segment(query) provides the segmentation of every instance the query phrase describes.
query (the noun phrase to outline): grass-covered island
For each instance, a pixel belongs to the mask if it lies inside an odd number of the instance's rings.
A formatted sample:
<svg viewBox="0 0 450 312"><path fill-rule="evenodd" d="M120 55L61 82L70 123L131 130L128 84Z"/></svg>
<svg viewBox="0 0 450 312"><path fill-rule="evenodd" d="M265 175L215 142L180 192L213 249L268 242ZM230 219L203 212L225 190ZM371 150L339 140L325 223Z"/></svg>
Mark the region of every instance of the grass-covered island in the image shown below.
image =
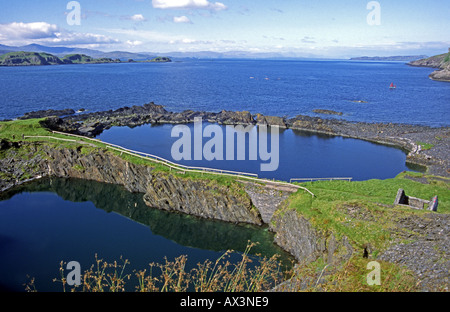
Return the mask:
<svg viewBox="0 0 450 312"><path fill-rule="evenodd" d="M28 52L18 51L20 52L10 52L0 56L0 66L34 66L53 65L76 64L93 64L116 63L122 63L121 59L101 58L94 58L90 56L82 54L68 54L61 58L57 56L48 53ZM167 57L156 57L152 59L144 62L153 62L158 63L167 62L171 62L171 59Z"/></svg>
<svg viewBox="0 0 450 312"><path fill-rule="evenodd" d="M268 185L263 181L247 180L237 177L185 171L169 167L163 163L128 153L124 150L111 148L101 142L84 137L51 132L44 126L46 118L0 121L0 196L28 181L45 177L81 178L122 185L132 192L141 193L147 205L158 208L192 214L197 212L176 208L192 206L203 209L197 216L220 219L224 221L263 224L275 233L275 242L293 255L297 261L291 272L281 273L274 259L270 259L259 267L250 269L245 253L241 262L234 266L212 261L199 266L197 270L184 272L185 259L181 257L163 264L153 266L152 275L144 271L135 273L126 271L126 260L122 265L125 270L120 275L117 264L109 264L96 260L101 270L84 272L83 284L75 291L122 291L129 278L138 280L140 291L185 291L190 284L198 291L261 291L271 289L279 291L448 291L449 279L449 254L450 197L449 178L420 173L404 172L392 179L357 182L337 181L310 182L297 185L308 189L311 193L301 189L294 191L281 188L275 191L284 194L272 209L270 221L264 223L261 217L262 209L254 198L266 199L273 198L274 185ZM438 212L393 205L399 188L405 190L407 195L428 200L437 195L439 199ZM368 275L373 269L369 264L375 260L380 266L380 284L370 285ZM69 290L66 280L62 279L64 289Z"/></svg>

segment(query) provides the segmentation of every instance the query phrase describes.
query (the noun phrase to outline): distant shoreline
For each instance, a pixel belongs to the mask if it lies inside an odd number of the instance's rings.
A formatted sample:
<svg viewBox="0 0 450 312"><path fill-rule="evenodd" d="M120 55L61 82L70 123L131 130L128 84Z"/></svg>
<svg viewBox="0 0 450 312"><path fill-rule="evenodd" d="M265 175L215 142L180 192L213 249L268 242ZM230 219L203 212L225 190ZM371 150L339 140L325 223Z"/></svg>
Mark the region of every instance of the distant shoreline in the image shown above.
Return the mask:
<svg viewBox="0 0 450 312"><path fill-rule="evenodd" d="M83 54L70 54L61 58L48 53L28 52L20 51L18 52L11 52L1 55L0 56L0 66L8 67L29 66L39 66L62 65L92 64L128 63L162 63L173 62L169 57L156 57L152 59L143 61L136 61L132 59L128 59L126 62L119 59L105 58L96 58Z"/></svg>
<svg viewBox="0 0 450 312"><path fill-rule="evenodd" d="M359 57L355 57L349 59L352 61L395 61L408 62L426 58L429 56L423 55L412 55L410 56L394 56L382 57L378 56L372 57L365 56Z"/></svg>

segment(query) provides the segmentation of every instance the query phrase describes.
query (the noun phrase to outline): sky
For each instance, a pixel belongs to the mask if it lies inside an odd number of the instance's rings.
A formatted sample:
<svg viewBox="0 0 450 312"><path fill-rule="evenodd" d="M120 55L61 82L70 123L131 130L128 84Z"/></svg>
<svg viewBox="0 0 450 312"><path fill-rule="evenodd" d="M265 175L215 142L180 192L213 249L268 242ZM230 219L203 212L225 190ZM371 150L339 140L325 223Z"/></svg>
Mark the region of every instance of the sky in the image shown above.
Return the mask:
<svg viewBox="0 0 450 312"><path fill-rule="evenodd" d="M76 1L60 0L15 0L1 6L0 17L0 44L18 46L34 43L44 45L88 48L106 51L153 52L158 53L208 51L219 52L242 51L256 53L274 53L290 57L311 57L344 58L357 56L424 55L433 55L446 52L450 46L450 0L382 0L378 1L360 0L219 0L80 0Z"/></svg>

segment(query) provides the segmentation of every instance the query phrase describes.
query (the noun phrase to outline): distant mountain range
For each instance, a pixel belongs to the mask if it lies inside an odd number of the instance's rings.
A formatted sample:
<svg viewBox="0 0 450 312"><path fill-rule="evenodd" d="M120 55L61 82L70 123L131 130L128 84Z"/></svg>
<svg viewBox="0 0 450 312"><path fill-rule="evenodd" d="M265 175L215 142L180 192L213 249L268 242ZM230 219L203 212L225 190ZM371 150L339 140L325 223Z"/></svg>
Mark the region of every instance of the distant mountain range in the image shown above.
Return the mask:
<svg viewBox="0 0 450 312"><path fill-rule="evenodd" d="M37 44L33 44L22 46L9 46L0 44L0 55L10 52L16 52L21 51L26 52L49 53L61 57L70 54L83 54L88 55L94 58L106 58L119 59L123 61L126 61L130 59L137 60L150 60L162 55L172 58L176 58L180 59L187 58L210 59L241 58L264 59L262 58L281 59L299 59L299 57L278 53L255 53L243 51L214 52L208 51L186 52L172 52L164 53L146 52L132 53L134 52L120 51L107 52L90 49L63 47L50 47ZM305 57L302 59L311 59L315 57L311 55L310 58Z"/></svg>
<svg viewBox="0 0 450 312"><path fill-rule="evenodd" d="M410 56L394 56L382 57L378 56L372 57L365 56L361 57L356 57L349 59L351 60L366 61L399 61L408 62L426 58L428 57L425 55L412 55Z"/></svg>
<svg viewBox="0 0 450 312"><path fill-rule="evenodd" d="M262 52L234 51L222 52L203 51L191 52L170 52L166 53L146 52L140 52L136 53L124 51L118 51L106 52L98 50L81 48L61 47L51 47L37 44L33 44L22 46L9 46L0 44L0 55L10 52L16 52L21 51L28 52L47 53L62 57L69 54L83 54L88 55L94 58L104 58L119 59L122 61L128 61L129 59L138 60L150 60L162 55L172 58L181 59L189 58L208 59L225 59L229 58L256 59L298 59L319 60L324 58L318 58L312 55L307 55L300 57L294 55L282 53L270 52L266 53ZM393 56L383 57L377 56L373 57L365 56L352 58L349 60L370 61L401 61L408 62L426 58L426 55L411 55L409 56Z"/></svg>

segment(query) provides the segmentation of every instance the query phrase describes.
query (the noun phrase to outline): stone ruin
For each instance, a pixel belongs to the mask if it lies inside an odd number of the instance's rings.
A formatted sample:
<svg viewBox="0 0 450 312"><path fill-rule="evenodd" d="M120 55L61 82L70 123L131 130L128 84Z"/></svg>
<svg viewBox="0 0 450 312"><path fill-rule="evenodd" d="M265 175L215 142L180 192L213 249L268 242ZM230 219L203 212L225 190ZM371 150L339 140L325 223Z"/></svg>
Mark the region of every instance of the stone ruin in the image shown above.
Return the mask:
<svg viewBox="0 0 450 312"><path fill-rule="evenodd" d="M394 202L394 205L406 206L407 207L415 209L426 209L432 211L437 211L438 205L438 196L435 196L430 200L421 199L406 195L404 190L399 188L396 198Z"/></svg>

